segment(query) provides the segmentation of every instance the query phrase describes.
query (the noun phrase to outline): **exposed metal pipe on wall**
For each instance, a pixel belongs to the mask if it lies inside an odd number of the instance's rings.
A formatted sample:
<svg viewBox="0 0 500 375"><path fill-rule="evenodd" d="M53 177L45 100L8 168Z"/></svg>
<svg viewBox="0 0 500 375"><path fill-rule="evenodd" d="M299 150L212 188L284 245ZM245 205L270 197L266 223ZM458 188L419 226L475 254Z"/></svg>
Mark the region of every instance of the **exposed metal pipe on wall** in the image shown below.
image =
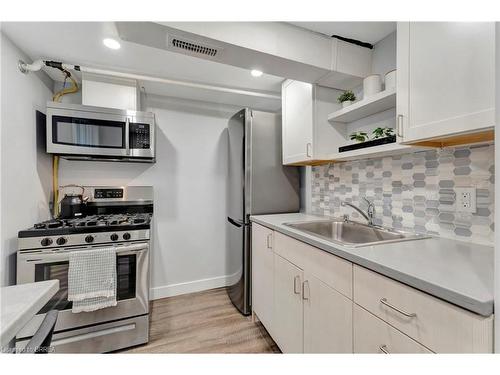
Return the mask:
<svg viewBox="0 0 500 375"><path fill-rule="evenodd" d="M77 65L68 64L60 62L40 60L36 60L32 64L28 64L21 60L19 60L18 65L19 70L23 73L26 74L33 71L40 71L44 65L45 66L56 68L62 68L68 70L74 70L86 73L98 74L115 77L132 79L140 81L147 81L186 87L222 92L239 95L258 97L266 99L281 100L281 96L277 94L273 94L265 92L230 88L230 87L211 85L201 83L177 80L166 78L130 73L126 73Z"/></svg>

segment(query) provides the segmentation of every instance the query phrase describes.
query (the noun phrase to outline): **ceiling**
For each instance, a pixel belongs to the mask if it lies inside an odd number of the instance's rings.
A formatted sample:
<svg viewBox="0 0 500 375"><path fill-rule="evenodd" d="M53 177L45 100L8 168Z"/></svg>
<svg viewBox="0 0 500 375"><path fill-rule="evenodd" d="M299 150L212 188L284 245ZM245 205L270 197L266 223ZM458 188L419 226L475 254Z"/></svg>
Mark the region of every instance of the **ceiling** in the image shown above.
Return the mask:
<svg viewBox="0 0 500 375"><path fill-rule="evenodd" d="M33 60L41 58L94 67L155 76L180 80L200 82L231 87L265 91L279 92L284 78L265 74L258 78L252 77L248 70L180 54L127 42L121 41L122 47L118 50L110 50L101 43L104 37L112 37L119 39L113 22L2 22L2 31ZM62 74L55 69L46 69L47 73L55 80L63 80Z"/></svg>
<svg viewBox="0 0 500 375"><path fill-rule="evenodd" d="M128 42L121 41L122 47L118 50L110 50L103 45L102 40L107 37L119 39L115 24L111 22L2 22L2 31L22 50L33 60L42 58L80 65L131 73L155 76L177 80L190 81L233 88L268 92L279 95L283 78L267 74L257 78L251 76L249 70L164 50ZM214 92L210 90L188 89L173 85L142 83L148 93L244 106L252 106L257 109L278 110L281 104L279 100L265 100L251 96L240 96ZM297 22L293 24L309 30L328 34L337 34L374 43L395 30L396 24L392 22ZM53 80L62 81L64 77L57 69L43 68Z"/></svg>
<svg viewBox="0 0 500 375"><path fill-rule="evenodd" d="M396 22L289 22L292 24L299 27L312 31L327 35L328 36L337 35L375 44L382 39L396 30Z"/></svg>

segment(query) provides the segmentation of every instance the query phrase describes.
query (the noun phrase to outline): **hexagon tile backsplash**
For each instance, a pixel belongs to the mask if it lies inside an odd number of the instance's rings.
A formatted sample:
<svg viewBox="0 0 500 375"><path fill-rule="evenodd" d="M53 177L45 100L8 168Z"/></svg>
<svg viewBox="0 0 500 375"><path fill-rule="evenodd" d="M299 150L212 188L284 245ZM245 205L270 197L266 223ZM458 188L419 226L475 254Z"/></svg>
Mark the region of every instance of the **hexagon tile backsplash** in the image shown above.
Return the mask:
<svg viewBox="0 0 500 375"><path fill-rule="evenodd" d="M362 217L349 207L341 207L340 202L345 200L366 209L366 205L361 198L366 197L375 203L375 224L479 243L493 245L494 237L494 144L438 149L386 157L317 166L312 168L312 213L333 216L348 214L355 220L363 221ZM454 187L468 187L474 185L477 189L477 212L472 214L456 212Z"/></svg>

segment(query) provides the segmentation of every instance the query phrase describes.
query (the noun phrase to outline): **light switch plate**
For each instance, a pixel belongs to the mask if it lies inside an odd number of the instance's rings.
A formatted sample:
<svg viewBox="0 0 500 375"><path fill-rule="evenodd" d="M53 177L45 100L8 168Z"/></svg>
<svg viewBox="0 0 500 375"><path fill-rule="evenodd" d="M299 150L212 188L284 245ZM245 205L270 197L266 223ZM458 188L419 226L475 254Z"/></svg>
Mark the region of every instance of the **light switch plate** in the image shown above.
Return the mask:
<svg viewBox="0 0 500 375"><path fill-rule="evenodd" d="M476 187L455 187L456 199L456 212L472 213L476 213Z"/></svg>

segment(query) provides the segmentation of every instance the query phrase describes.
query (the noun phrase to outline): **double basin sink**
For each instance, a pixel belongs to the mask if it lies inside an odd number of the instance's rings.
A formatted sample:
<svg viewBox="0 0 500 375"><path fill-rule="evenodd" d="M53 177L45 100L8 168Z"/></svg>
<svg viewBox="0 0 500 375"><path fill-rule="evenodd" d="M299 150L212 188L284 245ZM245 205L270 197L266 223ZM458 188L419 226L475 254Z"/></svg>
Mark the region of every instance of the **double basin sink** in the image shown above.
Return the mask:
<svg viewBox="0 0 500 375"><path fill-rule="evenodd" d="M347 221L340 219L331 219L327 220L322 220L302 222L284 223L284 225L298 230L310 235L316 236L334 243L349 247L358 247L413 240L428 238L428 236L386 228L378 226L363 224L351 221Z"/></svg>

